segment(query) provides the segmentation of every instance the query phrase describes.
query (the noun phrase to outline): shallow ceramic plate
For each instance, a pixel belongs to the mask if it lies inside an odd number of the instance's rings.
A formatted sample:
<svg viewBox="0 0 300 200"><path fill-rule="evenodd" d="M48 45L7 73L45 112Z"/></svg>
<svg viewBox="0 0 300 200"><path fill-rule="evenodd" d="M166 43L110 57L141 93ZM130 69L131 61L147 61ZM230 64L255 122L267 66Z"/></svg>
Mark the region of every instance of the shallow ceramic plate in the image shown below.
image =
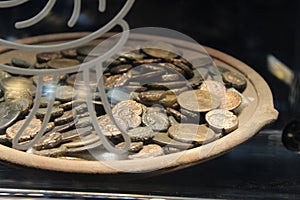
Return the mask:
<svg viewBox="0 0 300 200"><path fill-rule="evenodd" d="M188 167L203 162L207 161L223 154L254 136L261 128L277 119L278 113L274 108L273 103L273 98L270 90L263 78L247 65L236 59L219 51L206 47L207 51L214 60L217 65L223 66L233 71L237 71L243 74L247 78L248 84L246 89L243 93L250 101L249 105L243 110L239 116L239 128L227 135L211 143L195 148L181 152L148 159L113 161L79 161L58 159L34 155L20 151L1 145L0 146L0 160L6 162L29 167L55 171L82 173L115 174L139 173L148 174L157 174L164 173ZM30 44L50 44L72 40L83 36L86 33L74 33L70 34L60 34L35 37L20 40L20 42ZM193 55L199 46L189 42L167 38L163 38L163 40L183 49L185 55ZM10 62L10 58L17 54L19 58L23 57L27 59L34 56L32 52L20 53L19 51L0 48L0 59L1 63ZM161 37L136 34L132 36L134 41L157 40L161 40ZM110 36L105 34L104 38Z"/></svg>

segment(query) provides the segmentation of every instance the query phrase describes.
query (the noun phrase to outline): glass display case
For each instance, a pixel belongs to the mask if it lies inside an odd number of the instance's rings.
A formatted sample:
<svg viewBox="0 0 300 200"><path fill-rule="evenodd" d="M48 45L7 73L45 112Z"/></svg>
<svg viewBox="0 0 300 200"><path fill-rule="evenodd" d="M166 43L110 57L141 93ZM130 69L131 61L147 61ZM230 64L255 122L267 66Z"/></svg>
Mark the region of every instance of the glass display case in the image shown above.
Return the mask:
<svg viewBox="0 0 300 200"><path fill-rule="evenodd" d="M164 166L167 171L150 173L136 170L132 173L120 173L118 166L112 166L113 170L100 175L98 170L86 173L90 168L73 170L71 165L62 166L72 170L62 170L44 161L28 158L29 165L8 161L12 155L1 149L0 182L0 198L35 199L42 198L65 199L73 198L80 199L87 198L110 199L300 199L300 162L299 115L300 111L298 105L300 88L298 82L300 43L299 25L300 21L300 2L295 0L239 1L232 0L224 1L217 0L199 1L194 0L186 1L182 0L164 1L153 0L135 1L104 0L80 1L17 1L15 8L7 6L10 1L0 1L0 14L0 38L6 41L21 40L36 45L43 44L52 45L54 40L69 41L83 38L89 33L94 33L114 21L121 26L111 26L106 32L121 32L124 27L133 30L148 27L168 29L180 33L171 35L167 32L159 31L155 37L165 37L167 41L194 40L205 47L214 48L207 51L218 67L222 64L229 69L242 70L251 67L244 75L251 78L253 68L264 79L273 95L274 107L279 113L278 118L273 116L266 121L267 125L262 128L264 120L257 117L258 121L246 127L240 134L245 133L241 140L232 144L226 141L225 150L202 159L186 164L187 156L183 153L181 162L184 167L179 164ZM21 23L16 23L31 18L35 15L41 17L36 23L29 27ZM132 3L130 10L124 11L124 19L114 20L128 4ZM247 90L260 91L256 87L261 80L255 76L252 86ZM194 44L178 42L178 46L192 49ZM268 90L256 93L259 99L269 95ZM0 55L1 65L10 60ZM42 17L41 13L48 7L49 15ZM269 105L264 105L258 109L272 108L272 100ZM241 114L242 122L247 122L247 114ZM0 50L4 55L6 46L2 45ZM136 166L129 164L129 172ZM232 56L229 60L222 52ZM76 42L70 48L78 48ZM16 29L15 26L25 26L21 29ZM272 64L281 67L272 69ZM240 138L228 137L232 141ZM34 72L38 67L29 68ZM24 69L24 77L29 76ZM69 34L66 38L60 33ZM67 49L57 47L59 51ZM48 68L38 70L46 72ZM39 36L34 39L28 39L34 36ZM188 35L186 39L181 34ZM136 47L142 43L135 43ZM137 36L134 40L141 39ZM0 138L2 144L3 137Z"/></svg>

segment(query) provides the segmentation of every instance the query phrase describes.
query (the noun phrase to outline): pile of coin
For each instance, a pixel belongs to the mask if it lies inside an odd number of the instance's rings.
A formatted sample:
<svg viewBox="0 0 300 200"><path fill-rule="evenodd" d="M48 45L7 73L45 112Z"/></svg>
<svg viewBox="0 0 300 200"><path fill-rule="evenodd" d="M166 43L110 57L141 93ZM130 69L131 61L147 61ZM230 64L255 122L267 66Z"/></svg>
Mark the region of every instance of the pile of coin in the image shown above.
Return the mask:
<svg viewBox="0 0 300 200"><path fill-rule="evenodd" d="M82 74L78 73L60 75L58 84L53 84L53 75L43 76L43 95L34 118L19 138L19 143L25 144L31 141L38 133L42 126L42 122L46 114L49 101L49 95L55 95L55 99L48 124L45 133L34 146L26 152L34 154L67 159L95 159L89 152L98 152L97 155L107 153L103 146L103 142L97 134L92 124L90 115L95 114L98 119L98 124L103 134L117 149L125 146L124 140L121 129L126 132L132 141L126 157L121 159L138 159L159 156L192 148L209 143L237 129L239 124L238 115L247 104L247 102L242 93L247 88L247 79L240 74L221 67L214 66L212 59L207 57L200 58L194 63L184 58L183 53L173 45L162 42L152 42L145 43L142 47L128 51L124 49L114 57L105 62L104 81L107 97L111 105L114 121L110 118L103 107L101 97L96 87L99 82L99 77L94 77L89 84L93 89L92 94L95 113L89 113L85 99L74 98L74 89L83 84L82 79ZM35 96L37 77L14 75L0 71L0 111L2 115L0 122L0 143L10 147L13 139L31 111ZM30 63L22 59L12 58L10 63L6 63L15 67L43 69L49 68L54 69L70 67L93 59L102 54L98 51L94 52L95 46L84 46L77 49L72 49L59 52L40 53L36 55L36 63ZM51 91L56 87L56 93Z"/></svg>

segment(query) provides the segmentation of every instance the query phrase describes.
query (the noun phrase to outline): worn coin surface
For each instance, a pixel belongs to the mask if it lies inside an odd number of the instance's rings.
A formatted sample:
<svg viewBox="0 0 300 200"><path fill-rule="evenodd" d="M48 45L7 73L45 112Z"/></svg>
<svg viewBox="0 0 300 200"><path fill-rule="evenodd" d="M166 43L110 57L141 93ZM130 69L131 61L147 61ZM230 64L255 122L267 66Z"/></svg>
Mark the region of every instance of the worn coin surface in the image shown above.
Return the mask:
<svg viewBox="0 0 300 200"><path fill-rule="evenodd" d="M180 123L182 124L177 124L173 125L168 129L168 133L170 137L176 140L187 143L191 143L195 142L197 144L201 144L210 142L215 139L215 132L206 126L204 125L191 124L185 123Z"/></svg>
<svg viewBox="0 0 300 200"><path fill-rule="evenodd" d="M63 156L66 152L67 154L67 147L66 147L62 145L56 148L47 149L41 150L36 150L33 148L30 149L26 152L42 156L52 157L56 157Z"/></svg>
<svg viewBox="0 0 300 200"><path fill-rule="evenodd" d="M152 130L157 131L165 131L169 128L170 124L168 117L166 114L159 112L145 112L142 117L143 124L151 128Z"/></svg>
<svg viewBox="0 0 300 200"><path fill-rule="evenodd" d="M22 59L16 58L12 58L11 61L12 64L17 67L24 68L28 68L32 66L32 64Z"/></svg>
<svg viewBox="0 0 300 200"><path fill-rule="evenodd" d="M62 108L54 107L52 107L51 112L50 118L55 118L59 117L63 115L64 111ZM36 113L36 117L42 120L49 111L48 108L39 108Z"/></svg>
<svg viewBox="0 0 300 200"><path fill-rule="evenodd" d="M209 127L219 133L228 133L233 131L238 128L238 120L237 116L233 113L227 110L223 109L216 109L207 113L205 117L206 120L209 125Z"/></svg>
<svg viewBox="0 0 300 200"><path fill-rule="evenodd" d="M80 137L88 134L91 133L92 129L92 127L86 127L82 128L78 128L70 130L65 132L61 132L62 136L62 142L66 142L71 141L76 139L80 139Z"/></svg>
<svg viewBox="0 0 300 200"><path fill-rule="evenodd" d="M81 63L77 60L73 59L62 58L60 59L56 59L52 60L47 63L48 66L55 69L66 68L76 66L80 64Z"/></svg>
<svg viewBox="0 0 300 200"><path fill-rule="evenodd" d="M63 102L67 102L72 100L73 98L73 87L64 85L65 86L58 86L56 90L56 95L55 93L56 100Z"/></svg>
<svg viewBox="0 0 300 200"><path fill-rule="evenodd" d="M242 102L242 98L241 97L237 92L233 91L227 91L225 95L225 102L222 102L220 107L223 108L225 108L227 110L233 110L240 106Z"/></svg>
<svg viewBox="0 0 300 200"><path fill-rule="evenodd" d="M178 95L177 100L180 106L188 110L196 112L206 112L216 108L220 105L220 99L216 96L205 90L191 90L181 93L182 94Z"/></svg>
<svg viewBox="0 0 300 200"><path fill-rule="evenodd" d="M221 99L221 101L225 101L225 98L226 88L223 83L222 83L218 81L210 80L205 80L207 81L203 81L199 88L201 90L206 90L213 94Z"/></svg>
<svg viewBox="0 0 300 200"><path fill-rule="evenodd" d="M57 132L49 132L42 136L38 142L32 147L35 148L36 150L49 149L55 147L60 144L62 140L62 136L61 133Z"/></svg>
<svg viewBox="0 0 300 200"><path fill-rule="evenodd" d="M141 92L140 92L138 96L141 101L144 102L157 102L166 96L166 91L162 90L147 90L149 91Z"/></svg>
<svg viewBox="0 0 300 200"><path fill-rule="evenodd" d="M25 129L19 139L19 142L24 142L30 140L35 137L41 128L41 124L42 124L41 120L37 119L38 118L33 118L33 119ZM25 119L17 122L11 126L6 130L6 135L8 140L11 142L21 127L25 122L26 119Z"/></svg>
<svg viewBox="0 0 300 200"><path fill-rule="evenodd" d="M179 149L188 149L193 147L193 145L189 143L186 143L174 140L168 136L168 133L161 132L159 133L158 133L154 136L153 141L157 144L164 146L170 146L175 147Z"/></svg>
<svg viewBox="0 0 300 200"><path fill-rule="evenodd" d="M111 120L109 116L106 114L107 115L103 115L99 117L98 118L98 122L100 127L103 134L108 137L117 138L121 137L121 132L117 127Z"/></svg>
<svg viewBox="0 0 300 200"><path fill-rule="evenodd" d="M247 85L247 81L245 77L244 77L240 74L235 72L229 71L222 73L223 80L228 86L229 87L233 87L240 92L243 92L245 89Z"/></svg>
<svg viewBox="0 0 300 200"><path fill-rule="evenodd" d="M22 111L22 107L16 102L4 102L0 103L0 111L1 115L0 120L0 130L3 130L9 126L18 118Z"/></svg>
<svg viewBox="0 0 300 200"><path fill-rule="evenodd" d="M140 151L143 147L143 142L131 142L130 145L130 147L128 151L131 152L136 152ZM118 144L114 147L120 148L124 148L125 146L125 142L122 142Z"/></svg>
<svg viewBox="0 0 300 200"><path fill-rule="evenodd" d="M23 77L12 76L12 77L5 78L0 80L0 87L6 91L18 90L19 91L27 91L32 95L34 95L36 91L36 87L34 85L32 80L27 78Z"/></svg>
<svg viewBox="0 0 300 200"><path fill-rule="evenodd" d="M54 119L54 123L57 125L60 125L65 124L74 120L74 111L72 110L68 110L70 111L65 111L62 113L64 114L59 117ZM62 109L61 107L60 109Z"/></svg>
<svg viewBox="0 0 300 200"><path fill-rule="evenodd" d="M57 52L46 52L42 53L38 53L36 56L37 61L40 63L44 63L49 62L49 61L54 59L61 58L61 54Z"/></svg>
<svg viewBox="0 0 300 200"><path fill-rule="evenodd" d="M154 137L156 133L149 127L139 127L131 129L127 132L127 133L130 137L132 141L137 142L142 141L146 141L153 138Z"/></svg>
<svg viewBox="0 0 300 200"><path fill-rule="evenodd" d="M154 144L151 144L143 146L143 149L139 151L139 153L133 155L129 155L128 158L131 159L142 159L154 157L160 156L164 155L164 151L163 151L162 147L158 146L160 145Z"/></svg>
<svg viewBox="0 0 300 200"><path fill-rule="evenodd" d="M77 50L75 49L69 49L61 51L61 54L66 58L76 58L77 56Z"/></svg>

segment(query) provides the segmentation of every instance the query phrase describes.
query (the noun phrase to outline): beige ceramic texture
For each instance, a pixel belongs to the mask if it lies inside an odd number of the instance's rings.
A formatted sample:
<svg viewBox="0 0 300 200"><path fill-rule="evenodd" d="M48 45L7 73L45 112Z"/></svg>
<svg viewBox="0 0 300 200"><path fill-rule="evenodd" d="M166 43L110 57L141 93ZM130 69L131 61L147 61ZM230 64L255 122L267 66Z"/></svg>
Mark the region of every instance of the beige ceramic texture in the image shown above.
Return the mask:
<svg viewBox="0 0 300 200"><path fill-rule="evenodd" d="M239 128L231 133L211 143L195 148L181 152L152 158L136 160L110 161L86 161L66 160L35 155L16 150L2 145L0 145L0 160L6 162L33 168L55 171L76 173L97 174L125 174L132 173L155 174L160 174L184 168L210 160L225 153L246 141L255 135L261 129L266 125L276 120L278 116L278 112L274 109L272 94L267 84L259 74L242 62L226 54L211 48L206 47L207 51L214 60L216 64L241 73L247 78L248 84L244 94L250 101L249 105L242 112L239 116ZM71 40L84 36L86 33L63 34L49 35L27 38L19 41L20 43L33 44L49 44ZM134 42L150 40L163 40L183 49L185 54L193 55L194 51L198 46L189 42L154 36L136 34L132 37ZM21 53L16 50L9 50L0 46L0 62L3 63L9 62L12 56L16 56L22 58L34 57L31 52ZM109 36L109 34L102 37L105 38Z"/></svg>

